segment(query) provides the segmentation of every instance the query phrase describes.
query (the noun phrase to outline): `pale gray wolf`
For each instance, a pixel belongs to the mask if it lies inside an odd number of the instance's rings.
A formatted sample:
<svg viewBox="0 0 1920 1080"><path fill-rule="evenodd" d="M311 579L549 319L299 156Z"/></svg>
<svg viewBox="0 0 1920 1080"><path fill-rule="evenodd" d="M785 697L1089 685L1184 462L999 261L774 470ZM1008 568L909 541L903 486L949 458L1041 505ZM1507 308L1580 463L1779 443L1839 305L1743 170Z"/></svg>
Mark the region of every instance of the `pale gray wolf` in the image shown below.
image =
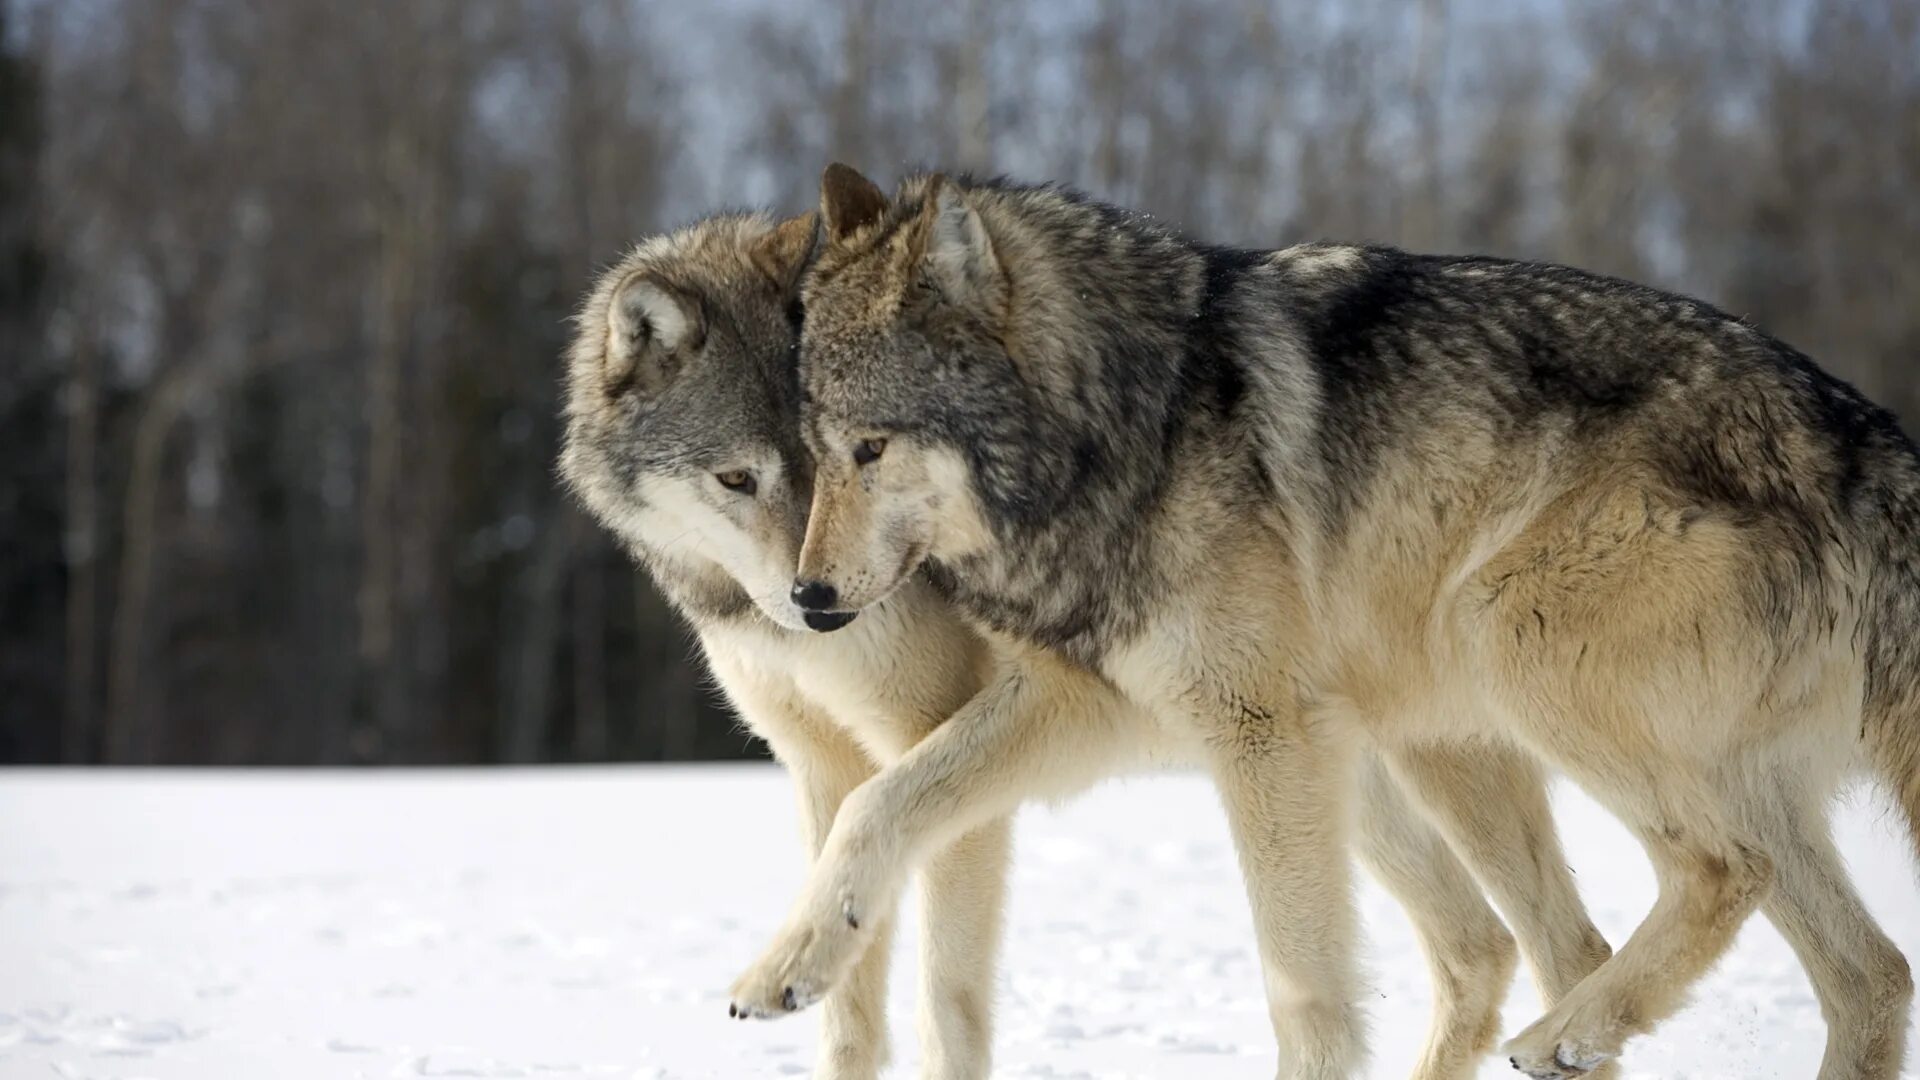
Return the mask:
<svg viewBox="0 0 1920 1080"><path fill-rule="evenodd" d="M992 669L989 649L922 575L909 578L854 619L802 607L791 590L811 494L813 463L801 444L796 360L797 276L814 242L813 215L777 224L759 215L724 215L643 243L600 277L581 308L568 360L562 475L596 516L624 541L696 630L716 679L751 729L766 739L797 780L806 842L818 850L846 794L904 754L981 689ZM1465 1075L1493 1041L1515 954L1514 941L1477 886L1407 797L1448 800L1454 840L1478 851L1544 994L1557 998L1609 954L1579 903L1552 829L1540 779L1521 756L1451 751L1402 758L1397 784L1378 763L1369 763L1359 813L1359 851L1409 909L1432 963L1437 1002L1421 1076L1429 1080ZM1007 858L1006 823L989 815L968 832L953 829L925 847L922 1030L924 1075L949 1080L988 1075L993 971ZM838 1080L875 1077L886 1057L884 1005L890 901L858 915L863 951L826 999L818 1076ZM1063 667L1052 706L1075 725L1112 724L1132 707L1100 678ZM776 1007L809 1003L816 990L796 983ZM1088 760L1096 771L1112 759L1097 753Z"/></svg>
<svg viewBox="0 0 1920 1080"><path fill-rule="evenodd" d="M592 513L623 541L695 630L715 679L747 726L767 743L796 780L803 839L816 852L846 794L923 737L977 691L988 659L983 646L924 583L908 583L875 610L873 624L819 637L789 593L810 494L811 462L800 444L794 359L797 277L816 236L813 215L777 223L762 215L729 213L644 242L600 276L578 313L566 371L566 427L559 472ZM925 1076L956 1079L987 1076L992 982L1008 848L1007 822L987 820L930 857L924 872L923 924L941 931L923 935L921 1033ZM873 1080L888 1059L885 998L891 908L874 914L866 929L876 942L826 1004L815 1075L830 1080ZM815 614L812 626L838 627Z"/></svg>
<svg viewBox="0 0 1920 1080"><path fill-rule="evenodd" d="M1849 774L1878 777L1920 827L1920 458L1889 415L1782 343L1702 303L1563 267L1318 244L1267 252L1205 247L1141 216L1053 187L918 176L889 198L850 168L831 167L823 187L827 241L803 284L802 426L817 469L799 580L825 611L849 616L890 595L921 565L999 650L1000 668L980 697L847 799L786 928L735 986L744 1008L777 1012L784 986L832 987L861 947L860 914L887 906L910 859L957 829L1084 780L1137 743L1181 741L1211 765L1242 856L1285 1078L1352 1077L1364 1054L1345 852L1356 744L1396 761L1437 748L1493 748L1557 766L1616 812L1645 845L1660 879L1660 898L1628 942L1504 1047L1518 1069L1537 1079L1590 1075L1669 1013L1759 906L1802 958L1830 1029L1822 1080L1898 1074L1912 989L1907 963L1861 905L1829 840L1828 801ZM1135 710L1058 709L1075 671L1108 680ZM1471 831L1442 798L1425 804L1451 840ZM1483 798L1506 798L1503 778L1482 773Z"/></svg>

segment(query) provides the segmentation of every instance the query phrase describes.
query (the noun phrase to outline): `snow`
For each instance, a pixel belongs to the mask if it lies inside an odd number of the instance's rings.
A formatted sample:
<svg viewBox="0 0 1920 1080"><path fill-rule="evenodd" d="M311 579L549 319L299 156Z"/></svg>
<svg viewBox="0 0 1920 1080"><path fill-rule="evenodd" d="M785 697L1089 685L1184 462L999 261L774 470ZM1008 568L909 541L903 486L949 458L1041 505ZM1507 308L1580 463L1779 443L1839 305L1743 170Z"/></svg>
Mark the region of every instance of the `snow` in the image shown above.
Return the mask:
<svg viewBox="0 0 1920 1080"><path fill-rule="evenodd" d="M724 989L770 937L803 872L790 791L771 765L468 772L0 772L0 1077L192 1079L384 1077L659 1078L805 1075L811 1062L814 1016L748 1025L726 1018ZM1112 782L1061 808L1025 810L1018 828L1014 895L998 988L997 1077L1270 1077L1275 1059L1235 865L1211 790L1196 776L1162 776ZM1625 1073L1644 1077L1810 1077L1825 1039L1817 1005L1789 950L1772 929L1756 918L1686 1012L1629 1048ZM1426 1025L1428 978L1400 909L1371 882L1363 886L1377 1077L1407 1076ZM1652 874L1631 838L1577 791L1558 792L1561 830L1595 919L1617 946L1653 899ZM1908 954L1920 954L1920 901L1907 844L1878 805L1863 798L1839 814L1841 844L1871 907ZM892 997L896 1076L914 1076L912 917L900 937ZM1508 1034L1533 1017L1538 1004L1522 978L1508 1000ZM1484 1077L1513 1076L1503 1061L1489 1060Z"/></svg>

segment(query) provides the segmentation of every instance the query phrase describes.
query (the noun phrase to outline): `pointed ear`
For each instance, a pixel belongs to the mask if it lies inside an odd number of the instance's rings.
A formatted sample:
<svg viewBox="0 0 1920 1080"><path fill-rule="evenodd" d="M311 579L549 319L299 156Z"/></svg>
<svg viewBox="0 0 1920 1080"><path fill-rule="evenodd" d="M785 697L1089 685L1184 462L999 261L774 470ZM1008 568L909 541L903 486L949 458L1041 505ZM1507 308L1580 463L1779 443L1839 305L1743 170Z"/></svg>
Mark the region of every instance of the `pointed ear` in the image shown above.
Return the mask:
<svg viewBox="0 0 1920 1080"><path fill-rule="evenodd" d="M945 294L957 298L980 292L1000 279L1001 269L990 237L978 212L969 204L966 193L943 177L936 176L932 180L923 211L925 234L924 258L926 271Z"/></svg>
<svg viewBox="0 0 1920 1080"><path fill-rule="evenodd" d="M842 240L857 230L878 220L887 208L887 199L878 187L850 166L836 162L827 167L823 174L821 212L829 241Z"/></svg>
<svg viewBox="0 0 1920 1080"><path fill-rule="evenodd" d="M795 289L812 253L817 233L818 213L808 212L780 223L753 245L749 255L755 267L783 294Z"/></svg>
<svg viewBox="0 0 1920 1080"><path fill-rule="evenodd" d="M652 277L641 274L630 278L615 289L609 312L604 377L609 390L636 383L644 394L656 393L669 382L691 350L697 348L704 339L705 326L697 302Z"/></svg>

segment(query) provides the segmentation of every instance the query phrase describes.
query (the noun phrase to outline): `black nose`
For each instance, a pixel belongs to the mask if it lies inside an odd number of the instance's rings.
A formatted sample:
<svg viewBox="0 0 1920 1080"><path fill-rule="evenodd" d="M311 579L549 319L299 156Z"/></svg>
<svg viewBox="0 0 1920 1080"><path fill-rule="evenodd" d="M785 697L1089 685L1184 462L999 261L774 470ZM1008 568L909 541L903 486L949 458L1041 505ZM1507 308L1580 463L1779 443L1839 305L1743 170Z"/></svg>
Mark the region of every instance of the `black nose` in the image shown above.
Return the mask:
<svg viewBox="0 0 1920 1080"><path fill-rule="evenodd" d="M792 590L792 599L803 611L818 612L828 611L834 607L837 599L837 591L834 586L825 582L815 581L797 581Z"/></svg>

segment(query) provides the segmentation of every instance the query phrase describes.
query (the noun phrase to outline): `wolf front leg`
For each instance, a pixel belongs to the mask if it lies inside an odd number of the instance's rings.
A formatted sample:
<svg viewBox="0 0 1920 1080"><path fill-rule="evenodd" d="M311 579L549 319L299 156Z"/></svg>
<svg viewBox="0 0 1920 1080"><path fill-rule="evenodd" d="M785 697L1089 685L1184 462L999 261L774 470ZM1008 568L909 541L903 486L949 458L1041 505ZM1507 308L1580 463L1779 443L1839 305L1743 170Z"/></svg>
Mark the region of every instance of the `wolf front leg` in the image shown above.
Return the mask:
<svg viewBox="0 0 1920 1080"><path fill-rule="evenodd" d="M1359 982L1355 958L1355 916L1349 856L1348 808L1352 800L1352 749L1310 718L1276 708L1243 707L1233 724L1212 728L1212 767L1246 880L1273 1026L1280 1045L1279 1080L1344 1080L1357 1074L1365 1058L1365 1022L1357 1003Z"/></svg>
<svg viewBox="0 0 1920 1080"><path fill-rule="evenodd" d="M1369 754L1362 767L1356 838L1360 858L1405 909L1417 933L1432 976L1435 1009L1425 1049L1413 1075L1414 1080L1463 1080L1476 1074L1480 1062L1499 1039L1501 1012L1517 957L1514 937L1489 905L1481 889L1432 825L1420 814L1376 754Z"/></svg>
<svg viewBox="0 0 1920 1080"><path fill-rule="evenodd" d="M724 685L750 727L770 744L775 754L794 779L804 837L809 855L817 861L838 811L848 794L873 775L876 767L845 732L782 685L753 677L751 672L728 665L725 654L711 658ZM821 1034L814 1076L820 1080L875 1080L888 1061L889 1051L885 1011L891 913L875 921L870 948L856 960L848 976L826 1002L821 1019Z"/></svg>
<svg viewBox="0 0 1920 1080"><path fill-rule="evenodd" d="M986 689L914 748L848 796L790 918L767 951L732 987L734 1008L754 1017L776 1017L807 1007L841 984L852 964L869 946L877 914L891 910L912 866L934 850L1029 799L1075 792L1112 771L1130 743L1125 734L1132 711L1118 694L1094 675L1036 651L1008 657Z"/></svg>
<svg viewBox="0 0 1920 1080"><path fill-rule="evenodd" d="M1006 888L1010 842L1010 820L1002 816L976 828L929 858L922 872L920 1024L923 1080L986 1080L990 1071L992 1036L992 990Z"/></svg>
<svg viewBox="0 0 1920 1080"><path fill-rule="evenodd" d="M854 1080L877 1077L889 1058L886 1001L893 912L876 912L873 940L855 963L850 974L827 1001L821 1017L821 1034L814 1077ZM798 787L805 837L816 862L844 799L873 773L873 768L847 735L834 728L832 738L812 743L803 753L785 755Z"/></svg>

